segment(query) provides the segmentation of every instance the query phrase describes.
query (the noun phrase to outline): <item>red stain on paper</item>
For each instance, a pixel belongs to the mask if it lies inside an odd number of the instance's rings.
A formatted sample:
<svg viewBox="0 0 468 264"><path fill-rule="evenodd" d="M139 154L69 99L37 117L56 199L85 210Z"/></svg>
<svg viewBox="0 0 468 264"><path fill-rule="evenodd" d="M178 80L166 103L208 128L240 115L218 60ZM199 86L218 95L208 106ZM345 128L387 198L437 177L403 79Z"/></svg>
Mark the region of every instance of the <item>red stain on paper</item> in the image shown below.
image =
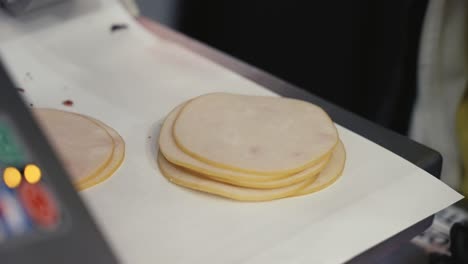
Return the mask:
<svg viewBox="0 0 468 264"><path fill-rule="evenodd" d="M72 104L74 104L72 100L66 100L61 103L66 106L70 106L70 107L74 105Z"/></svg>

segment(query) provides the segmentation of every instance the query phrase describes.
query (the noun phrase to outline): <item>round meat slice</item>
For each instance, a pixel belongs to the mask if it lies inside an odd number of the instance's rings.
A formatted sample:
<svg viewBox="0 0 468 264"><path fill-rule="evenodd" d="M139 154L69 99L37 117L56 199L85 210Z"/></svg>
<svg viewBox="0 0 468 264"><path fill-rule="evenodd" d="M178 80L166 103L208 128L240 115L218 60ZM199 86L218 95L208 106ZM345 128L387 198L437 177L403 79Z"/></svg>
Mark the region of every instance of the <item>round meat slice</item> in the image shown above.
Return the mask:
<svg viewBox="0 0 468 264"><path fill-rule="evenodd" d="M341 175L345 165L346 156L346 152L343 144L340 140L334 151L327 166L322 170L315 181L299 191L294 195L296 196L308 194L321 190L329 186L335 182Z"/></svg>
<svg viewBox="0 0 468 264"><path fill-rule="evenodd" d="M199 160L217 167L233 170L263 175L289 175L303 170L319 162L332 151L338 140L337 130L326 112L318 106L299 100L277 97L250 96L221 93L215 93L201 96L192 100L185 105L179 114L173 126L173 136L180 149Z"/></svg>
<svg viewBox="0 0 468 264"><path fill-rule="evenodd" d="M192 189L236 200L245 201L264 201L277 199L287 197L292 195L312 182L314 180L308 180L285 187L273 189L253 189L244 187L240 187L212 180L203 176L172 164L159 152L157 160L158 160L159 167L163 175L170 181L178 185Z"/></svg>
<svg viewBox="0 0 468 264"><path fill-rule="evenodd" d="M175 120L184 105L180 105L173 110L166 118L160 132L159 141L159 147L164 156L172 163L205 175L210 178L240 186L254 188L274 188L283 187L315 177L326 164L330 155L328 155L320 162L302 171L295 174L285 176L281 175L272 175L268 176L236 171L217 167L203 162L191 156L184 152L179 148L174 140L172 132L172 128Z"/></svg>
<svg viewBox="0 0 468 264"><path fill-rule="evenodd" d="M98 184L110 178L123 162L125 157L125 143L122 137L118 133L117 131L100 121L89 117L86 117L97 123L107 131L111 136L114 143L114 149L113 154L110 160L107 164L104 169L101 170L96 174L91 177L87 178L82 182L76 184L77 189L82 190L89 188Z"/></svg>
<svg viewBox="0 0 468 264"><path fill-rule="evenodd" d="M71 177L73 182L77 185L96 175L105 168L111 160L114 150L114 141L108 132L96 122L81 115L63 111L50 109L41 109L35 108L34 112L47 137L63 162Z"/></svg>

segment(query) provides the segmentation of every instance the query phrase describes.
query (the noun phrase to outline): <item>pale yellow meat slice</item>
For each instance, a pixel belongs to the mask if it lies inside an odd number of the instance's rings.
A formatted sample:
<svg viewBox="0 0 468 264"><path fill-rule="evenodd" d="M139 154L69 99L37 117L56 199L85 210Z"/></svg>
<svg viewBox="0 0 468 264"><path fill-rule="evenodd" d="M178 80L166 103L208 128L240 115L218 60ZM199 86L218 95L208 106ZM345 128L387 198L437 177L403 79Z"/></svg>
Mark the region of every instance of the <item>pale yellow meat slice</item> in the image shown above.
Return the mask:
<svg viewBox="0 0 468 264"><path fill-rule="evenodd" d="M101 183L111 177L120 166L123 162L125 157L125 143L123 139L116 130L112 128L100 121L89 117L86 118L91 119L97 123L107 131L111 136L114 143L114 150L111 159L104 168L94 175L92 175L83 181L76 184L77 189L82 190L86 189Z"/></svg>
<svg viewBox="0 0 468 264"><path fill-rule="evenodd" d="M192 189L229 198L242 201L264 201L282 198L295 194L297 191L306 186L314 180L308 180L284 187L273 189L255 189L236 186L225 183L212 180L201 175L170 163L159 151L157 160L158 160L159 167L163 175L170 181L178 185Z"/></svg>
<svg viewBox="0 0 468 264"><path fill-rule="evenodd" d="M302 171L292 175L282 176L284 175L272 175L274 176L259 175L220 168L203 162L183 152L177 145L174 140L172 132L172 128L175 120L183 106L184 105L180 105L173 110L166 118L160 132L159 141L160 150L163 154L170 162L175 164L203 174L210 178L240 186L255 188L274 188L286 186L312 178L317 175L326 164L330 155L325 156L323 160L316 164Z"/></svg>
<svg viewBox="0 0 468 264"><path fill-rule="evenodd" d="M37 118L47 137L63 162L71 177L73 182L78 185L87 179L99 173L105 168L112 158L114 150L114 143L112 138L108 132L96 122L81 115L63 111L51 109L42 109L36 108L33 112Z"/></svg>
<svg viewBox="0 0 468 264"><path fill-rule="evenodd" d="M334 151L327 166L320 172L317 178L314 182L310 184L306 187L300 190L295 194L296 196L301 195L309 194L323 189L329 186L335 182L341 175L345 165L346 157L346 152L343 144L340 140Z"/></svg>
<svg viewBox="0 0 468 264"><path fill-rule="evenodd" d="M337 130L328 115L319 107L304 101L278 97L250 96L219 93L200 96L190 101L181 110L173 126L173 136L180 149L199 160L217 167L238 171L264 175L289 175L303 170L321 161L326 155L330 153L338 141Z"/></svg>

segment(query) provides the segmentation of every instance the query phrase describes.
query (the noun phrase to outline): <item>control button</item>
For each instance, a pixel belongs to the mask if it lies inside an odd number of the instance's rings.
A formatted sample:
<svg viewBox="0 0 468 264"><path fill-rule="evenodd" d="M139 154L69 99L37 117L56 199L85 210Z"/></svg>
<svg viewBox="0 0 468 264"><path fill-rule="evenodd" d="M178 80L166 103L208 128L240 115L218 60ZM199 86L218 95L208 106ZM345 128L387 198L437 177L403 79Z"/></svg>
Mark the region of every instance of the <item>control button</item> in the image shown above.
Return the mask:
<svg viewBox="0 0 468 264"><path fill-rule="evenodd" d="M16 168L12 167L9 167L5 169L3 175L3 180L6 186L12 189L17 187L20 185L21 181L21 175L20 171Z"/></svg>
<svg viewBox="0 0 468 264"><path fill-rule="evenodd" d="M58 220L58 209L55 202L46 187L39 183L33 185L25 182L18 187L18 193L22 204L30 218L32 219L34 223L41 227L46 228L53 228L57 224Z"/></svg>
<svg viewBox="0 0 468 264"><path fill-rule="evenodd" d="M39 167L33 164L29 164L25 167L24 172L24 176L27 182L31 184L34 184L40 181L42 175L41 171Z"/></svg>
<svg viewBox="0 0 468 264"><path fill-rule="evenodd" d="M3 164L7 164L11 166L19 166L25 161L26 155L20 145L16 139L14 131L8 126L2 122L0 122L0 159Z"/></svg>
<svg viewBox="0 0 468 264"><path fill-rule="evenodd" d="M16 236L25 233L30 227L28 219L20 203L16 198L16 195L12 191L8 191L6 188L0 187L0 204L2 217L5 230L4 231L6 235L12 236Z"/></svg>

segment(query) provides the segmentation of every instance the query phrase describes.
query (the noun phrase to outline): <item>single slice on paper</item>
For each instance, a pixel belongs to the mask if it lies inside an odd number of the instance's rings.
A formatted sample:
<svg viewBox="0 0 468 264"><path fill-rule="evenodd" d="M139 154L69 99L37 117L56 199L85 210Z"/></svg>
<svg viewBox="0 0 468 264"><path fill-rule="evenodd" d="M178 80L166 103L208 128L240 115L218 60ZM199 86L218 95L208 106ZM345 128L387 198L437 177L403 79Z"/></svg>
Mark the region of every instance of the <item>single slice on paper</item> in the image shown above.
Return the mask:
<svg viewBox="0 0 468 264"><path fill-rule="evenodd" d="M215 93L201 96L190 101L183 107L176 120L173 127L173 133L176 143L183 151L199 160L217 167L233 170L263 175L289 175L303 170L319 162L330 153L338 141L337 130L328 115L319 107L304 101L278 97L251 96L220 93Z"/></svg>
<svg viewBox="0 0 468 264"><path fill-rule="evenodd" d="M64 165L69 172L75 185L80 189L94 185L88 182L98 179L108 178L118 167L122 160L122 154L116 153L116 150L122 152L121 138L116 141L112 133L118 134L113 129L109 130L102 126L102 122L77 114L60 110L35 108L34 113L44 130L46 135L64 163Z"/></svg>
<svg viewBox="0 0 468 264"><path fill-rule="evenodd" d="M306 187L300 190L295 194L296 196L308 194L321 190L329 186L335 182L341 175L345 165L346 157L346 152L343 144L340 140L334 151L327 166L320 172L316 180L310 184Z"/></svg>
<svg viewBox="0 0 468 264"><path fill-rule="evenodd" d="M299 190L305 187L316 179L308 180L284 187L273 189L255 189L236 186L221 182L215 181L204 176L177 166L171 163L159 152L157 158L159 167L163 175L170 181L178 185L192 189L236 200L245 201L267 201L287 197L295 194Z"/></svg>
<svg viewBox="0 0 468 264"><path fill-rule="evenodd" d="M326 164L330 155L325 156L323 160L316 164L302 171L295 174L285 176L281 175L268 176L236 171L217 167L203 162L191 156L184 152L179 148L174 140L172 132L172 128L175 120L184 105L180 105L173 110L166 118L160 132L159 143L160 150L166 158L172 163L200 173L217 180L244 187L259 188L275 188L287 186L296 183L315 177Z"/></svg>

